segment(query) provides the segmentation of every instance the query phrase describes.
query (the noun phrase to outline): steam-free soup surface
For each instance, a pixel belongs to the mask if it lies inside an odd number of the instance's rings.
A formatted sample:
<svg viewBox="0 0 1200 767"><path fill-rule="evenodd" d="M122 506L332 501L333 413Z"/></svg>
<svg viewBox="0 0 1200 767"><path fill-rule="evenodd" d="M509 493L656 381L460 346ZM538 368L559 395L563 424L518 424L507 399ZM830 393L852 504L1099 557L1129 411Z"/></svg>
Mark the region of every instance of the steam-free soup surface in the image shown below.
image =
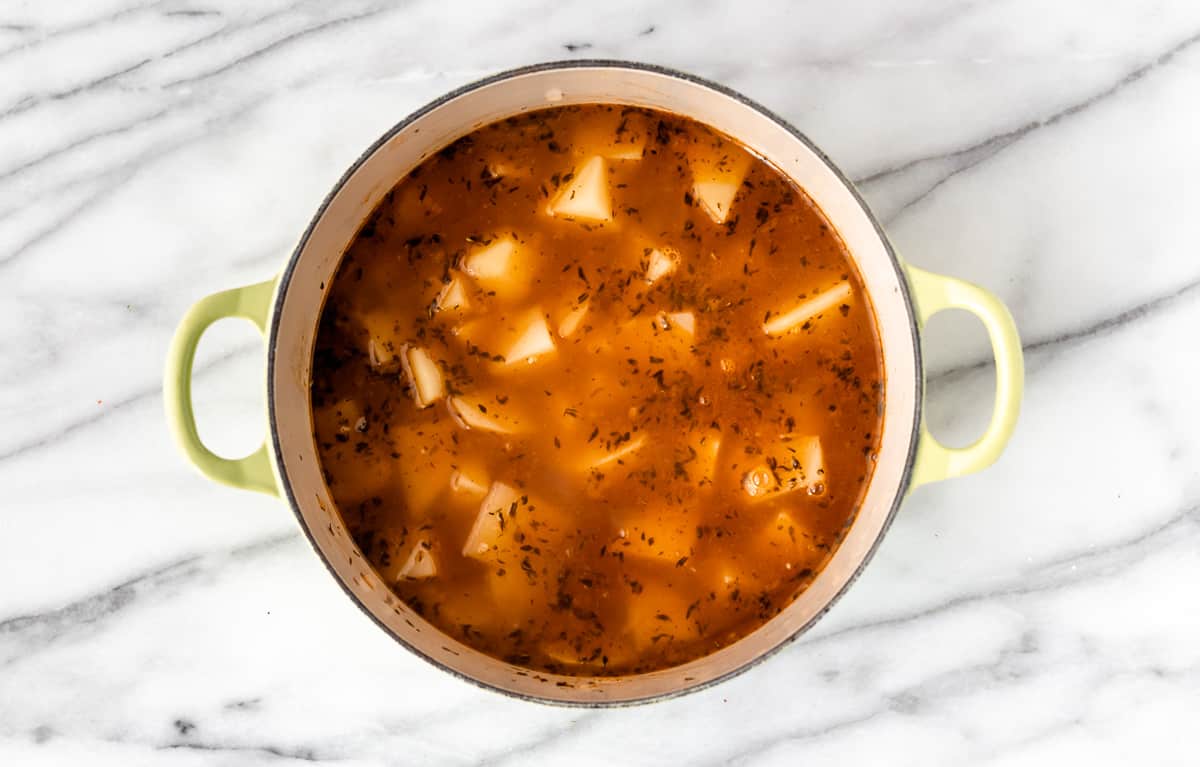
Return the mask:
<svg viewBox="0 0 1200 767"><path fill-rule="evenodd" d="M706 126L668 114L600 105L548 109L483 127L426 160L385 196L343 258L323 311L314 363L312 401L319 456L336 506L361 550L400 598L441 631L486 653L526 667L576 675L637 673L684 663L735 642L777 614L814 579L850 525L870 477L881 424L881 362L872 310L843 245L811 201L772 167Z"/></svg>

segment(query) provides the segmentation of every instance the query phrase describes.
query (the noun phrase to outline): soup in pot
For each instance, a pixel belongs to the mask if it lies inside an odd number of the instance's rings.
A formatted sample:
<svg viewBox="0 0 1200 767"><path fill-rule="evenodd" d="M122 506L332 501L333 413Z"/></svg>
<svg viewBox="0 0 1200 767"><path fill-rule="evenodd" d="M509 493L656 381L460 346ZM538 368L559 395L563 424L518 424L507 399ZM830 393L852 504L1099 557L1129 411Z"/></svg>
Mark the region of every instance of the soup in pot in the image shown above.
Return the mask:
<svg viewBox="0 0 1200 767"><path fill-rule="evenodd" d="M591 105L545 109L486 125L427 158L384 196L343 257L323 308L313 364L312 405L317 448L331 495L357 545L398 597L442 632L482 652L527 668L583 676L641 673L692 661L742 638L778 614L814 580L851 525L871 477L882 421L882 361L873 310L847 249L813 202L774 167L720 133L680 116L621 106Z"/></svg>

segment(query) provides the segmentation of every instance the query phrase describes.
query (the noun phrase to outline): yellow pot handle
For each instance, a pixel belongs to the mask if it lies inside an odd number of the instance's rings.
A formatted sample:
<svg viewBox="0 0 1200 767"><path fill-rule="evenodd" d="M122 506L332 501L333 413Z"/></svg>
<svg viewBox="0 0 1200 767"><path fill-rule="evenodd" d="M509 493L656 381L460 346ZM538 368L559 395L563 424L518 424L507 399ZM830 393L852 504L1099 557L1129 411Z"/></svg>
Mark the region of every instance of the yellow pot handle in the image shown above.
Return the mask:
<svg viewBox="0 0 1200 767"><path fill-rule="evenodd" d="M906 266L916 305L918 326L922 328L932 315L946 309L957 308L971 312L983 322L989 335L996 366L996 393L992 418L984 434L972 445L962 448L950 448L939 443L928 430L922 417L919 446L910 488L979 471L995 462L1010 439L1018 417L1024 377L1022 347L1014 321L1006 306L990 293L968 282Z"/></svg>
<svg viewBox="0 0 1200 767"><path fill-rule="evenodd" d="M237 317L249 320L265 335L276 279L209 295L193 305L185 315L175 333L168 352L164 382L164 399L169 426L180 448L192 464L206 477L233 487L278 495L278 489L265 441L258 449L241 459L227 459L213 453L201 441L196 428L191 396L191 382L194 357L200 337L215 321L228 317Z"/></svg>

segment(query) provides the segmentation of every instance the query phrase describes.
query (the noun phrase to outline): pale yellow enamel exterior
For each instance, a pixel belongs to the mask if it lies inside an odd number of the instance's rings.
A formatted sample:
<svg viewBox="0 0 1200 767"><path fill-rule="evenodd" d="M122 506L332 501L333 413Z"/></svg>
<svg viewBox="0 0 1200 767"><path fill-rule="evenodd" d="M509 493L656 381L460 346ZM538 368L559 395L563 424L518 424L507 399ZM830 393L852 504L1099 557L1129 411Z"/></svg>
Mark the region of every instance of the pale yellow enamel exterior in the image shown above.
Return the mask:
<svg viewBox="0 0 1200 767"><path fill-rule="evenodd" d="M250 320L265 335L277 281L273 279L261 283L224 291L204 297L188 310L177 329L169 348L164 379L164 401L168 424L181 450L192 464L206 477L233 487L278 495L278 487L266 442L250 454L240 459L229 459L216 455L203 444L197 431L191 398L191 382L193 362L199 340L208 327L220 319L234 317Z"/></svg>
<svg viewBox="0 0 1200 767"><path fill-rule="evenodd" d="M951 277L929 272L907 265L908 278L917 310L918 325L923 328L929 318L941 311L953 308L966 310L977 316L984 324L991 342L996 370L995 400L991 420L983 435L974 444L961 448L949 448L937 441L927 429L923 418L917 456L911 477L910 490L922 485L979 471L993 464L1001 455L1016 426L1023 389L1023 359L1021 343L1014 321L1007 307L992 294L973 284Z"/></svg>

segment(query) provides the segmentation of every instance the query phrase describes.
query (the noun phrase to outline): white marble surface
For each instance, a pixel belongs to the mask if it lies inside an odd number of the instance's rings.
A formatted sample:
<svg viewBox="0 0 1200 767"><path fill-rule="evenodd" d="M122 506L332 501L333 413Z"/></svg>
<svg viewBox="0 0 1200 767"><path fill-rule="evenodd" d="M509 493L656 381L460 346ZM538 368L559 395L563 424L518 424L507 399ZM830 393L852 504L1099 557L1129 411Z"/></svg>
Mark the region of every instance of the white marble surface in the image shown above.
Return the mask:
<svg viewBox="0 0 1200 767"><path fill-rule="evenodd" d="M0 3L0 576L0 764L597 764L1197 764L1200 760L1200 395L1200 4L1190 0L737 3L361 2L182 0L45 3ZM986 473L916 492L862 579L814 632L739 679L676 701L621 711L566 710L516 702L452 679L404 653L341 596L280 502L207 484L183 464L166 435L159 386L165 347L181 312L200 295L272 275L332 183L366 145L409 111L450 88L511 65L583 55L659 62L720 80L793 120L859 181L901 250L916 264L981 282L1009 302L1026 339L1027 404L1007 455ZM261 437L260 345L250 327L229 323L205 338L196 385L204 435L221 450L242 452ZM930 327L931 419L938 433L963 440L983 423L992 386L983 333L972 321L947 315Z"/></svg>

